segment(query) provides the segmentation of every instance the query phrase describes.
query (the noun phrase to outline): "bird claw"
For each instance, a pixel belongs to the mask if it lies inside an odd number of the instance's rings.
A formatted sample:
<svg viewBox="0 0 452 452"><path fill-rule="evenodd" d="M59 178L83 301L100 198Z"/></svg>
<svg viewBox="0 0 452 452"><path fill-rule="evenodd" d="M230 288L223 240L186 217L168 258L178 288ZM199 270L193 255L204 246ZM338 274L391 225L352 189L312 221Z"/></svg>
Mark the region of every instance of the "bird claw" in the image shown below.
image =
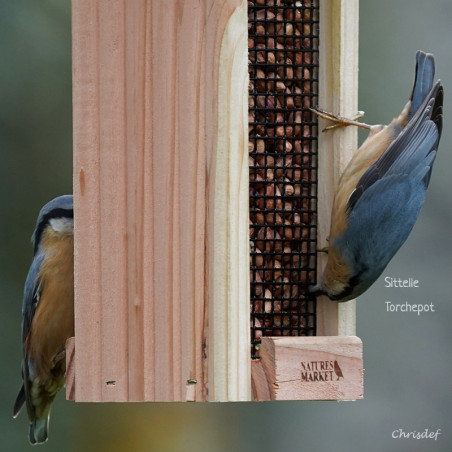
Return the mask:
<svg viewBox="0 0 452 452"><path fill-rule="evenodd" d="M359 111L351 118L346 118L341 116L324 110L318 107L310 108L311 111L318 116L324 119L334 122L334 124L326 127L321 131L323 132L337 128L350 126L350 125L363 128L369 130L373 127L372 126L358 121L357 120L363 117L365 112Z"/></svg>
<svg viewBox="0 0 452 452"><path fill-rule="evenodd" d="M61 361L65 358L66 354L65 348L64 348L56 354L53 358L52 360L53 366L54 367Z"/></svg>

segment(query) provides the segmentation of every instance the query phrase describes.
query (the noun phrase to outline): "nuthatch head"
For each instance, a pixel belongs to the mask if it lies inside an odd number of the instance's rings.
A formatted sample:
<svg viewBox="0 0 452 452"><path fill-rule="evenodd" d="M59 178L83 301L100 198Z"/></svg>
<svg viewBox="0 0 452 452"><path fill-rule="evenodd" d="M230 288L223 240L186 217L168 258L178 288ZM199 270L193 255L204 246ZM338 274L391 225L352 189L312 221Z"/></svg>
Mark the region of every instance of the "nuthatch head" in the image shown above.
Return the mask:
<svg viewBox="0 0 452 452"><path fill-rule="evenodd" d="M25 283L22 310L22 338L23 350L22 373L23 383L16 400L13 414L16 418L25 402L30 423L29 440L31 444L38 444L47 441L50 410L55 396L65 383L65 343L67 338L74 335L74 273L73 220L73 195L66 195L55 198L45 205L40 211L32 238L34 253L31 265Z"/></svg>
<svg viewBox="0 0 452 452"><path fill-rule="evenodd" d="M322 112L320 116L333 120L339 125L358 125L370 129L370 134L351 160L341 176L333 203L328 251L328 261L318 284L310 289L311 293L328 296L332 300L343 302L357 297L369 288L381 274L394 255L406 240L417 219L424 201L442 130L443 88L439 80L434 84L435 63L433 55L418 51L416 55L416 75L413 89L410 99L399 116L386 126L369 126Z"/></svg>

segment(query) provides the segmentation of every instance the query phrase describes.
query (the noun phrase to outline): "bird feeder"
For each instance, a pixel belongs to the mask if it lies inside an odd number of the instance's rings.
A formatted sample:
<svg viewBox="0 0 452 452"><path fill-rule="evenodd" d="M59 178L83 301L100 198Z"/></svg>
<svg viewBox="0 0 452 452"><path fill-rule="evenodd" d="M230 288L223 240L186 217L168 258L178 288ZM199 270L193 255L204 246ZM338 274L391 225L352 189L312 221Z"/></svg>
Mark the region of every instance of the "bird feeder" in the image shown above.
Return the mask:
<svg viewBox="0 0 452 452"><path fill-rule="evenodd" d="M200 401L353 399L362 398L362 343L355 335L355 302L337 304L321 297L315 300L306 291L326 263L318 249L327 245L332 200L339 175L357 146L356 131L349 127L322 134L310 107L318 106L351 117L357 109L358 1L325 0L204 0L164 1L72 0L73 65L75 250L75 337L67 340L67 398L76 401Z"/></svg>

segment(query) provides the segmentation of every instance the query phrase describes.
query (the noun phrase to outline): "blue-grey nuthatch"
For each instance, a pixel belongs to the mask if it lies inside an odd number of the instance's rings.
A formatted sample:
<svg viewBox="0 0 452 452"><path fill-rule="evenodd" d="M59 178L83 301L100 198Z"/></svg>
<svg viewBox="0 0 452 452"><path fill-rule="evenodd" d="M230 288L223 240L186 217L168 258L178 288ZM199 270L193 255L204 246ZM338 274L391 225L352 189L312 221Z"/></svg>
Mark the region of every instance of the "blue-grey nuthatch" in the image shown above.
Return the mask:
<svg viewBox="0 0 452 452"><path fill-rule="evenodd" d="M34 249L33 259L25 283L22 310L22 334L23 352L22 371L23 383L16 400L13 414L16 418L25 402L30 423L29 440L31 444L38 444L47 441L50 410L55 396L65 383L65 343L67 338L74 335L74 257L73 234L73 195L66 195L55 198L45 205L40 211L32 238Z"/></svg>
<svg viewBox="0 0 452 452"><path fill-rule="evenodd" d="M417 219L424 201L442 130L443 88L439 80L434 84L435 63L433 55L418 51L416 55L416 75L411 98L399 116L386 126L371 126L346 119L318 110L317 114L336 123L333 127L355 125L370 129L369 135L341 175L333 204L328 251L328 261L318 284L310 289L311 293L328 296L332 300L343 302L359 296L372 285L407 238Z"/></svg>

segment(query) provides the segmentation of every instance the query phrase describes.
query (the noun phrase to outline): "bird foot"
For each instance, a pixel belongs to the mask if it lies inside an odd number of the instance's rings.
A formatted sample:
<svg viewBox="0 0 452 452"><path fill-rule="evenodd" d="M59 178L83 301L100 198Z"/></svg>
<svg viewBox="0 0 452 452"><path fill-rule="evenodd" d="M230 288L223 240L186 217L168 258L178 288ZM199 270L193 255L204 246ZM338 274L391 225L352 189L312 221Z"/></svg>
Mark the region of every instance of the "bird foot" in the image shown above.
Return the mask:
<svg viewBox="0 0 452 452"><path fill-rule="evenodd" d="M310 108L311 111L318 116L324 119L334 122L334 124L326 127L322 130L323 132L329 130L340 127L354 126L366 129L371 130L372 126L358 121L356 121L364 116L364 111L358 111L358 113L351 118L347 118L331 113L319 108L318 106L314 108Z"/></svg>
<svg viewBox="0 0 452 452"><path fill-rule="evenodd" d="M317 249L317 252L320 253L324 253L328 254L328 246L326 246L320 249Z"/></svg>
<svg viewBox="0 0 452 452"><path fill-rule="evenodd" d="M66 352L64 348L56 354L53 358L52 361L53 367L54 367L66 357Z"/></svg>

